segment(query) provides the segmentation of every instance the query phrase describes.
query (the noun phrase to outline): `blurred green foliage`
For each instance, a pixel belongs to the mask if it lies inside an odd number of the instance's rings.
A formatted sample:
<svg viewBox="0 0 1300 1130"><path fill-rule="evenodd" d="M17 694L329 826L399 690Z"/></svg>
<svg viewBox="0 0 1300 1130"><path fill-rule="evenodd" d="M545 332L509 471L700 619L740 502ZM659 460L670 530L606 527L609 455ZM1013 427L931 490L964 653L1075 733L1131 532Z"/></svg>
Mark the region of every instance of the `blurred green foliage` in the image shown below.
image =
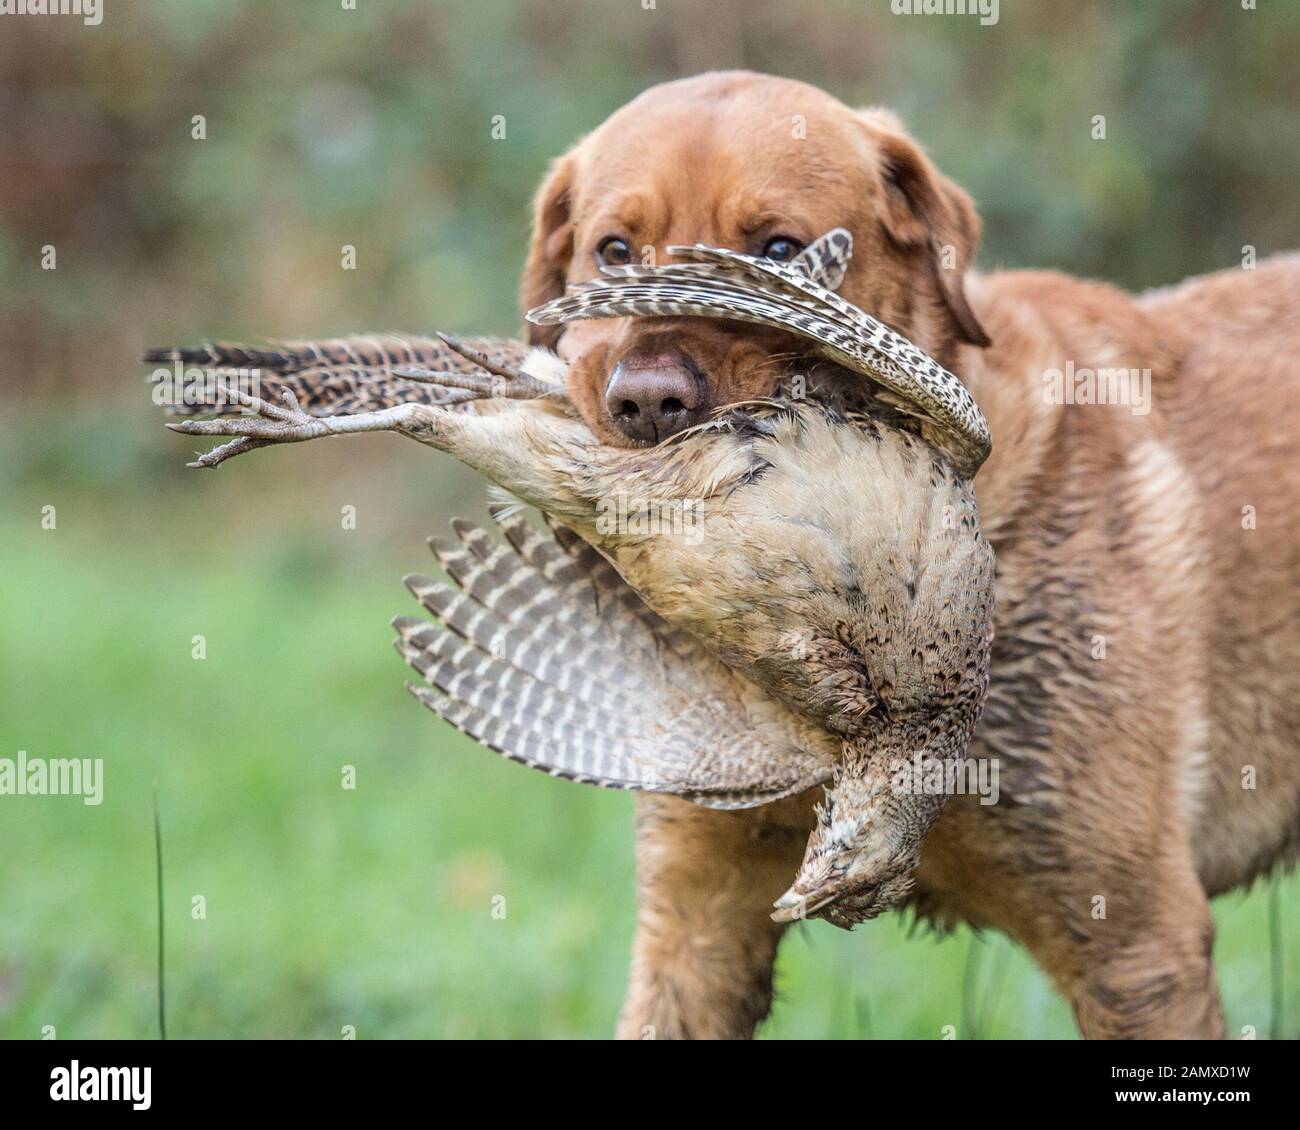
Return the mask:
<svg viewBox="0 0 1300 1130"><path fill-rule="evenodd" d="M8 556L0 602L0 732L5 755L103 757L104 803L90 808L74 797L0 799L0 1036L34 1038L49 1024L63 1037L153 1036L155 914L150 784L159 780L166 870L169 1026L172 1037L337 1037L352 1024L360 1037L595 1036L609 1031L620 1001L632 935L633 875L630 798L559 783L488 755L435 720L400 689L405 669L387 647L387 617L409 607L390 549L342 548L356 538L306 487L292 493L291 519L270 531L272 515L249 515L245 485L170 514L168 538L143 538L147 517L125 525L113 510L91 502L59 510L59 529L41 532L27 517L0 525ZM997 935L936 940L895 915L848 935L815 923L792 932L777 968L781 1001L765 1034L776 1037L936 1037L951 1023L962 1038L1070 1037L1070 1013L1023 953ZM1219 899L1216 955L1231 1027L1267 1030L1270 994L1263 892ZM1282 891L1291 954L1300 936L1300 885L1293 876ZM1292 979L1286 1035L1300 1036ZM193 634L205 634L207 659L190 659ZM427 566L410 546L399 559L413 569ZM356 791L342 788L343 766L356 767ZM23 516L34 511L42 494L18 501ZM493 918L494 897L505 896L506 919ZM193 897L205 899L206 918L192 918Z"/></svg>
<svg viewBox="0 0 1300 1130"><path fill-rule="evenodd" d="M146 345L208 337L304 336L367 329L513 331L530 196L549 159L650 83L715 67L743 66L809 80L854 104L888 104L980 205L986 224L981 266L1048 266L1146 288L1297 244L1299 25L1293 5L1264 0L1251 12L1232 0L1002 1L999 22L894 16L882 0L542 0L361 0L354 12L331 0L109 0L100 28L69 19L4 17L0 36L0 755L104 757L107 799L96 809L71 798L0 800L0 1035L145 1036L154 1032L151 780L160 780L166 853L172 1034L183 1036L360 1036L601 1035L613 1025L628 958L633 895L629 800L561 784L494 759L453 734L402 693L403 668L388 649L386 619L409 608L401 573L431 567L420 541L454 511L481 513L482 484L446 460L388 438L265 454L202 477L180 467L192 444L162 431L134 361ZM896 917L848 935L817 926L798 929L783 950L772 1036L917 1036L1070 1036L1069 1012L1023 955L1002 938L910 939ZM1269 989L1263 899L1258 893L1218 901L1220 974L1231 1025L1267 1028ZM1283 890L1289 955L1300 945L1295 878ZM1298 1035L1300 1001L1291 976L1286 1034ZM340 506L358 507L359 529L341 530ZM342 245L357 247L358 270L339 270ZM343 765L357 766L358 790L340 788ZM208 659L190 659L193 635L207 636ZM57 507L57 530L39 528L44 505ZM506 921L489 916L495 894L507 896ZM44 246L57 248L57 270L39 269ZM193 896L207 898L207 919L190 918ZM1106 115L1106 141L1090 136L1096 114ZM191 138L193 115L205 116L206 140ZM506 139L491 138L492 116L505 116Z"/></svg>

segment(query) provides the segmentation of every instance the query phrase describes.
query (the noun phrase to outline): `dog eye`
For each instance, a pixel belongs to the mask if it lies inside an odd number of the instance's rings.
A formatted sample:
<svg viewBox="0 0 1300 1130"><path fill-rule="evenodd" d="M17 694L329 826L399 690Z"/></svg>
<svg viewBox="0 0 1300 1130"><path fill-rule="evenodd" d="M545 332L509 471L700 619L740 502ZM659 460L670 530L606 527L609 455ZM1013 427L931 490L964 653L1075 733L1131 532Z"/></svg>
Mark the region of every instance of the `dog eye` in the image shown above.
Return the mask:
<svg viewBox="0 0 1300 1130"><path fill-rule="evenodd" d="M611 236L603 240L598 246L596 253L597 259L605 265L620 266L629 264L631 260L631 251L627 243L621 238Z"/></svg>
<svg viewBox="0 0 1300 1130"><path fill-rule="evenodd" d="M768 241L762 253L763 257L779 262L788 262L797 257L803 249L803 244L791 238L778 236Z"/></svg>

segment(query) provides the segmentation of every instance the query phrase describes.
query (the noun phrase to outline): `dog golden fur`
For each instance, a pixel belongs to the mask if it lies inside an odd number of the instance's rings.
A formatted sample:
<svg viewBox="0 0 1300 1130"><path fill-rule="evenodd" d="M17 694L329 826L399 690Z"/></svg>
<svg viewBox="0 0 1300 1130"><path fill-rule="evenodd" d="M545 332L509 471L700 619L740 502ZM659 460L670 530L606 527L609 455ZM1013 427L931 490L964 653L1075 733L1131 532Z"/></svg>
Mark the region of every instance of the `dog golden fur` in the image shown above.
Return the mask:
<svg viewBox="0 0 1300 1130"><path fill-rule="evenodd" d="M923 846L914 905L938 924L965 921L1001 929L1027 948L1069 1000L1086 1037L1222 1037L1208 900L1295 856L1300 845L1300 467L1300 257L1293 254L1141 296L1051 272L972 272L980 225L968 196L938 172L887 111L857 111L805 84L747 73L717 73L655 87L622 109L557 161L539 193L522 298L532 308L614 264L698 241L782 259L833 226L851 230L856 251L840 293L914 341L963 379L989 419L995 450L975 482L985 532L998 554L992 689L970 756L999 760L1000 802L956 795ZM623 1036L745 1037L768 1012L780 926L770 908L797 868L812 824L812 795L747 812L713 812L670 797L638 797L639 922L630 983L618 1031ZM725 404L770 393L790 341L781 333L697 319L635 319L531 329L570 362L570 395L596 433L613 445L655 442Z"/></svg>

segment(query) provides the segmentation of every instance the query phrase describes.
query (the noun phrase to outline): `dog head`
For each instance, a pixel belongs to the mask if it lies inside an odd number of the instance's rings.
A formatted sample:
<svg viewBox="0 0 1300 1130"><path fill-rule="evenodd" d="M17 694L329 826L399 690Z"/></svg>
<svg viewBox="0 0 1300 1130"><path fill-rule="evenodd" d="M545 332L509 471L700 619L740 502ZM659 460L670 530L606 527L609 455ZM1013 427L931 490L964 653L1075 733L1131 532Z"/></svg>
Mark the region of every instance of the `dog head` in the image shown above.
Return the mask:
<svg viewBox="0 0 1300 1130"><path fill-rule="evenodd" d="M702 242L787 262L818 234L843 226L853 233L855 253L839 292L951 368L958 344L989 344L963 293L963 280L978 242L979 223L968 195L938 172L889 112L855 109L804 83L744 72L720 72L654 87L621 109L555 163L535 199L533 233L524 273L523 302L526 310L560 296L568 284L596 278L602 266L663 261L668 245ZM777 330L697 318L636 318L528 328L529 341L555 349L569 364L569 394L589 425L607 444L651 444L706 418L716 408L774 392L782 364L802 348L798 340Z"/></svg>

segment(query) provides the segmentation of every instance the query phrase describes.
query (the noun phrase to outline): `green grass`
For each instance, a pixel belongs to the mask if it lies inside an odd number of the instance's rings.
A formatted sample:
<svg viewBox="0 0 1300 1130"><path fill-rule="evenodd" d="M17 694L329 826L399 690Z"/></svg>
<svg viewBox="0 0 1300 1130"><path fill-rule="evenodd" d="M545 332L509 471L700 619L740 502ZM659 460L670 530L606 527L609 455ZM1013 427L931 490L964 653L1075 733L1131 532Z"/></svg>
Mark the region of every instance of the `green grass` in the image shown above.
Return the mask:
<svg viewBox="0 0 1300 1130"><path fill-rule="evenodd" d="M168 1036L337 1038L351 1024L359 1037L602 1037L611 1030L621 997L632 935L633 869L630 798L550 780L485 753L432 717L402 690L405 670L389 646L388 618L409 608L399 575L430 566L419 535L437 528L433 509L397 526L393 515L427 488L431 455L416 451L318 487L309 460L275 468L293 485L266 514L252 511L263 465L133 489L141 468L124 467L92 494L59 485L10 491L0 523L0 756L103 758L105 802L89 808L76 798L0 797L0 1036L35 1037L52 1024L61 1038L156 1036L156 894L151 784L158 779L165 858ZM908 937L908 922L894 916L847 935L817 923L795 929L780 955L779 1004L764 1034L775 1037L939 1037L947 1024L964 1037L1073 1037L1070 1013L1025 955L998 936ZM1265 889L1219 901L1218 965L1231 1025L1267 1030L1270 990ZM1281 895L1288 960L1286 1035L1300 1035L1300 887L1292 876ZM361 532L339 530L337 498L363 499ZM40 505L57 499L58 529L40 530ZM207 659L190 657L196 634L206 636ZM340 787L345 765L356 767L356 790ZM451 480L455 489L482 496L473 480ZM494 897L505 897L505 919L492 916ZM206 901L206 918L191 915L196 896Z"/></svg>

